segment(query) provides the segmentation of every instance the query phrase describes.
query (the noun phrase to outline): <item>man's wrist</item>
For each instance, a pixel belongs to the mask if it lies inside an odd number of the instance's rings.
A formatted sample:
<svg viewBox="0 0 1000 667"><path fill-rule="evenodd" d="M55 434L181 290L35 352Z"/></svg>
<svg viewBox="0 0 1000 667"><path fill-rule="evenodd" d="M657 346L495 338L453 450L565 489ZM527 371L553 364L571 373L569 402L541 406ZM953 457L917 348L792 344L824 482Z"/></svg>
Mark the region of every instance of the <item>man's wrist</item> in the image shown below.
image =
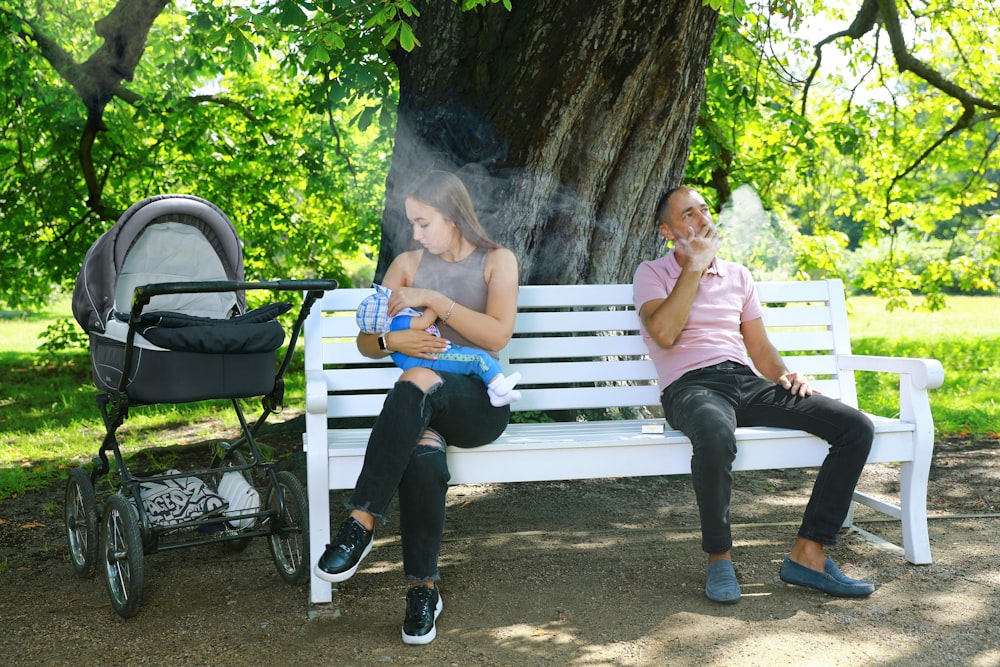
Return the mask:
<svg viewBox="0 0 1000 667"><path fill-rule="evenodd" d="M392 352L392 350L389 346L387 337L389 332L386 332L378 336L378 344L379 350L387 352Z"/></svg>

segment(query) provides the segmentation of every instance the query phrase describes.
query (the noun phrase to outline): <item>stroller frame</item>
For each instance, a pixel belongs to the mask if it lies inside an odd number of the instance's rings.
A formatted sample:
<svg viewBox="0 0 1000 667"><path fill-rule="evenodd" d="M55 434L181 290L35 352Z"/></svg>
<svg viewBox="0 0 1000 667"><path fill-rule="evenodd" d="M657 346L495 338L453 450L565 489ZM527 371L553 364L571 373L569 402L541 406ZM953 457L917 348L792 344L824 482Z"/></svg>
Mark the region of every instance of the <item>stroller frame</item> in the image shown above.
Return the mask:
<svg viewBox="0 0 1000 667"><path fill-rule="evenodd" d="M279 577L291 584L303 584L309 577L307 497L300 481L289 471L276 471L273 463L264 460L255 436L270 415L279 411L284 403L284 379L306 316L325 290L336 289L336 281L289 281L267 282L218 281L197 283L164 283L142 286L135 290L123 368L130 368L136 321L152 296L182 292L229 291L257 289L305 291L304 298L271 391L262 397L262 413L250 424L237 397L230 399L240 424L241 436L231 443L222 440L215 446L210 467L193 471L138 474L128 468L116 433L128 416L131 402L126 390L129 373L122 373L118 391L99 393L96 398L107 431L89 476L80 468L71 469L66 488L66 531L69 551L75 572L82 577L92 577L100 564L115 612L125 618L136 615L141 601L145 578L144 554L220 542L232 551L244 550L252 537L266 537ZM195 476L218 478L231 471L243 475L249 484L267 489L260 507L208 516L167 524L157 523L148 514L141 497L141 484ZM107 497L99 520L95 489L101 477L111 472L116 490ZM116 462L112 469L109 451ZM242 449L248 449L249 461Z"/></svg>
<svg viewBox="0 0 1000 667"><path fill-rule="evenodd" d="M82 466L70 469L65 490L65 532L71 563L76 574L86 579L101 570L114 611L125 619L137 614L145 583L145 555L192 546L218 543L230 551L243 551L252 538L265 537L280 578L293 585L309 580L308 500L301 481L290 471L276 469L273 462L265 461L256 437L269 416L280 411L284 400L284 376L292 360L296 344L309 311L324 292L338 288L334 280L284 280L265 282L244 282L240 264L237 279L150 283L133 288L121 370L116 387L102 379L98 384L95 367L96 400L106 432L89 474ZM160 295L235 292L239 301L246 290L297 291L303 295L302 303L290 332L287 348L275 373L277 351L234 355L235 382L227 378L216 385L226 392L215 395L194 394L177 402L230 398L239 423L240 434L234 441L214 441L209 467L193 471L130 471L117 436L132 407L176 401L147 400L128 391L141 356L136 346L140 316L153 298ZM243 479L242 489L253 494L255 501L239 507L226 506L222 498L211 493L223 506L210 512L163 519L153 517L143 501L142 486L193 478L208 487L219 486L224 476L234 473ZM240 400L261 396L262 414L252 422L248 420ZM102 477L108 476L111 489L99 507L96 490ZM245 374L239 372L241 357L253 360ZM239 386L244 377L254 378L247 388ZM221 355L207 354L194 357L215 360ZM92 354L96 344L90 329ZM258 391L270 383L270 391ZM197 198L184 196L184 203ZM163 396L174 396L169 388Z"/></svg>

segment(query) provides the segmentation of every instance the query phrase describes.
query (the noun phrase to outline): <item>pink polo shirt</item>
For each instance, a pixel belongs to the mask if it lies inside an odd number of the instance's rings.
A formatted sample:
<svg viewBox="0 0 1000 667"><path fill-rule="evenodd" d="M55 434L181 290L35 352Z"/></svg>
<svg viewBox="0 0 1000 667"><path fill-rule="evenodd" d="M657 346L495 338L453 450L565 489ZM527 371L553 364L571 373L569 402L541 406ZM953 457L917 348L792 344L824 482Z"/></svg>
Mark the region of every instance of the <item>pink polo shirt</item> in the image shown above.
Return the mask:
<svg viewBox="0 0 1000 667"><path fill-rule="evenodd" d="M762 317L763 312L753 279L746 267L735 263L715 259L711 267L703 274L687 323L673 345L667 348L662 347L651 338L644 325L640 324L640 330L658 373L661 391L686 372L728 361L750 365L740 328L741 323ZM633 284L633 301L637 311L648 301L666 298L675 285L681 273L681 268L672 250L663 257L641 263L635 273Z"/></svg>

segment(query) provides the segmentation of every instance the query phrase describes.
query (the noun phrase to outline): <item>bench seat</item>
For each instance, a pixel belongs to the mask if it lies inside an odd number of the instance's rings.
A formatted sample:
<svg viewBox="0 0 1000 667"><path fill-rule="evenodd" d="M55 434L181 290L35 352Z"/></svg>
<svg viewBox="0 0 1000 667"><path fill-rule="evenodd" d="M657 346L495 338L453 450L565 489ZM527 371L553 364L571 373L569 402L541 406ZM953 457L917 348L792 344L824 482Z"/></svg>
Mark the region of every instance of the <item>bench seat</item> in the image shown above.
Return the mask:
<svg viewBox="0 0 1000 667"><path fill-rule="evenodd" d="M511 424L500 438L488 445L468 449L448 447L448 458L451 484L467 484L623 477L690 473L691 444L680 431L668 430L662 433L643 433L643 426L663 427L663 420L614 420L610 421ZM742 427L737 430L739 451L734 464L734 470L750 470L819 467L829 447L821 440L803 431L766 427ZM360 473L370 429L331 429L329 436L329 489L352 489ZM871 416L877 430L869 462L892 462L913 459L913 423Z"/></svg>

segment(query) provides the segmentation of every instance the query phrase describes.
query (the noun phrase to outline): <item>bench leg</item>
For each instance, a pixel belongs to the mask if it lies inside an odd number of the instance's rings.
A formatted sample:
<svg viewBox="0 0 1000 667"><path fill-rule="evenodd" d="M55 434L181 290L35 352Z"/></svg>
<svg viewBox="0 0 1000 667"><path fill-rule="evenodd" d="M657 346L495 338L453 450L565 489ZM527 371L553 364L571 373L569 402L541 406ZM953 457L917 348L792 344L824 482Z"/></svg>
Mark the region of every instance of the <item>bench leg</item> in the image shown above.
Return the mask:
<svg viewBox="0 0 1000 667"><path fill-rule="evenodd" d="M914 564L928 564L932 562L927 521L926 502L929 470L917 472L919 464L915 462L907 462L900 465L900 485L901 519L904 551L907 561Z"/></svg>
<svg viewBox="0 0 1000 667"><path fill-rule="evenodd" d="M927 564L932 563L927 522L927 501L928 483L934 444L934 428L926 387L915 387L908 376L900 376L900 418L915 422L913 461L901 463L900 472L900 494L903 543L906 560L914 564Z"/></svg>
<svg viewBox="0 0 1000 667"><path fill-rule="evenodd" d="M315 566L331 538L330 529L329 457L324 431L324 442L309 446L306 433L303 437L306 449L307 465L307 488L309 512L310 602L314 604L330 603L332 599L332 584L321 579L315 573Z"/></svg>
<svg viewBox="0 0 1000 667"><path fill-rule="evenodd" d="M855 508L855 502L852 502L850 505L847 513L841 527L843 529L851 528L853 525L853 520Z"/></svg>

